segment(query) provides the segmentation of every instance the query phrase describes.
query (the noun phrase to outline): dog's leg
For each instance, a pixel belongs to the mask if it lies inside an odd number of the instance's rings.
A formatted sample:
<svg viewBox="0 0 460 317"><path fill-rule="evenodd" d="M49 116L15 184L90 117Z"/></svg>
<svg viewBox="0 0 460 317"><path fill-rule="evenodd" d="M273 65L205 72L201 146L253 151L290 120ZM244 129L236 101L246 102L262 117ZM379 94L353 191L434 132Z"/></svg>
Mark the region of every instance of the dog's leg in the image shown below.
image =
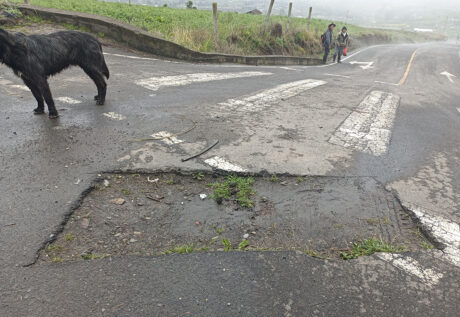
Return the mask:
<svg viewBox="0 0 460 317"><path fill-rule="evenodd" d="M85 67L83 69L88 76L92 79L97 87L98 91L98 95L94 97L97 102L97 105L104 105L106 96L107 85L103 76L100 72L94 69Z"/></svg>
<svg viewBox="0 0 460 317"><path fill-rule="evenodd" d="M55 107L54 101L52 95L47 81L43 80L40 84L42 94L48 106L49 117L50 119L54 119L59 117L58 113Z"/></svg>
<svg viewBox="0 0 460 317"><path fill-rule="evenodd" d="M23 80L25 84L31 91L37 101L38 105L37 108L34 109L34 114L44 114L44 99L39 88L29 80L23 78Z"/></svg>

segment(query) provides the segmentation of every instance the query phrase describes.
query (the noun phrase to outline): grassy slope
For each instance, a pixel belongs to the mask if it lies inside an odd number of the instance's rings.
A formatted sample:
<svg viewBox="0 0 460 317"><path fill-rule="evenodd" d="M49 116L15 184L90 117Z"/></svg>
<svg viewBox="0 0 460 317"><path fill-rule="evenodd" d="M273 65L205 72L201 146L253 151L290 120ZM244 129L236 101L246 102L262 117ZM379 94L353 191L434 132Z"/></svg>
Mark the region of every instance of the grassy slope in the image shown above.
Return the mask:
<svg viewBox="0 0 460 317"><path fill-rule="evenodd" d="M136 26L163 38L173 41L192 49L204 52L216 51L226 53L254 55L276 54L302 56L319 54L321 52L320 35L327 27L328 21L312 19L311 31L306 31L306 19L295 18L291 19L290 31L281 37L262 32L265 16L257 16L227 12L219 12L219 44L215 47L213 36L212 15L211 11L178 9L155 7L89 0L31 0L31 4L41 6L97 14L113 18ZM370 29L349 25L348 29L353 38L355 47L370 44L374 42L380 43L396 41L410 42L428 40L439 40L439 36L405 32ZM286 24L286 17L273 16L270 24L280 23L284 28ZM12 2L24 3L22 0L13 0Z"/></svg>

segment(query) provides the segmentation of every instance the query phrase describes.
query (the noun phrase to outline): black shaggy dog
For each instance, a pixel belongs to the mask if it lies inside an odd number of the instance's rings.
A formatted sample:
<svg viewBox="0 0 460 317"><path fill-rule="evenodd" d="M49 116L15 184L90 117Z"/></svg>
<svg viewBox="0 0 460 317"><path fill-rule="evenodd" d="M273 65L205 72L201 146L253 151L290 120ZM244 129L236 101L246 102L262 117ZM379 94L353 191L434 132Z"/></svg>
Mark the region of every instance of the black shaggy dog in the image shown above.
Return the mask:
<svg viewBox="0 0 460 317"><path fill-rule="evenodd" d="M34 114L44 114L44 100L48 104L49 118L57 118L58 115L47 80L50 76L54 75L71 66L80 66L97 86L98 94L95 98L98 105L103 105L105 101L107 86L104 76L109 79L109 71L106 65L101 46L98 40L89 34L75 31L62 31L47 35L27 35L20 33L10 33L0 28L0 61L12 69L16 75L20 77L32 92L38 103L38 107L34 110Z"/></svg>

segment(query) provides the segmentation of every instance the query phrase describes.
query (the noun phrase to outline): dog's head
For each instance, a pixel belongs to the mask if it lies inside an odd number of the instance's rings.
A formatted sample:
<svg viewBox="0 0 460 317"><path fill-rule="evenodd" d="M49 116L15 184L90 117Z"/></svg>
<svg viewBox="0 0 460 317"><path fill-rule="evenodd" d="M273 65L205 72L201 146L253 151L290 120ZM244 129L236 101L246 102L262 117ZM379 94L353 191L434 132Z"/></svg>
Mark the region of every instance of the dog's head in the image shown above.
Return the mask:
<svg viewBox="0 0 460 317"><path fill-rule="evenodd" d="M15 47L15 43L14 40L9 32L5 31L5 30L0 28L0 59L4 60L3 59L3 58L7 52L9 52L14 45Z"/></svg>

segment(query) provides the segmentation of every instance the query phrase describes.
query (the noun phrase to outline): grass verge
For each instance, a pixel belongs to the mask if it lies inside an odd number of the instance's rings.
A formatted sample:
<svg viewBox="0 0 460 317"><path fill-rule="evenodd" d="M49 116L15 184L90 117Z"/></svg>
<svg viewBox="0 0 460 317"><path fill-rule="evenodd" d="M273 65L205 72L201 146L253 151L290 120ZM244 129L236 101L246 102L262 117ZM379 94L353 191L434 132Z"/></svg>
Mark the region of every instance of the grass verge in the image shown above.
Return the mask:
<svg viewBox="0 0 460 317"><path fill-rule="evenodd" d="M264 33L263 26L265 17L231 12L219 12L218 20L219 30L219 38L216 44L213 38L213 20L211 11L179 9L138 5L129 5L125 3L107 2L92 0L31 0L32 5L96 14L112 18L138 27L155 35L201 52L216 52L247 55L267 55L318 56L322 51L320 36L326 29L329 21L318 19L312 19L310 30L306 31L306 20L302 18L291 18L289 32L285 30L287 18L279 16L272 16L270 28ZM403 31L386 30L367 28L351 25L347 25L352 41L351 48L377 43L427 41L444 40L443 36L432 34L425 34ZM23 0L11 0L15 3L23 3Z"/></svg>

